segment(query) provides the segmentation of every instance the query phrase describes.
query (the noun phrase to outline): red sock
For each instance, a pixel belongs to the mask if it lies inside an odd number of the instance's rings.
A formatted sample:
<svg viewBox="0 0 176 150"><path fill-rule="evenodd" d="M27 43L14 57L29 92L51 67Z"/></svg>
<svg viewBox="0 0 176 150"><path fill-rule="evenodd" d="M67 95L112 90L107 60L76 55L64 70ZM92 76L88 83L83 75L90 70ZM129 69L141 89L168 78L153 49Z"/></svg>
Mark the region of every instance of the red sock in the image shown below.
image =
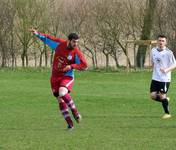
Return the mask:
<svg viewBox="0 0 176 150"><path fill-rule="evenodd" d="M59 107L61 112L64 117L64 118L66 121L68 125L73 126L73 123L71 118L69 114L68 107L67 109L67 105L61 98L59 101Z"/></svg>
<svg viewBox="0 0 176 150"><path fill-rule="evenodd" d="M74 102L69 94L67 94L62 97L62 98L71 110L73 115L76 116L80 115L79 114L77 109L74 103Z"/></svg>

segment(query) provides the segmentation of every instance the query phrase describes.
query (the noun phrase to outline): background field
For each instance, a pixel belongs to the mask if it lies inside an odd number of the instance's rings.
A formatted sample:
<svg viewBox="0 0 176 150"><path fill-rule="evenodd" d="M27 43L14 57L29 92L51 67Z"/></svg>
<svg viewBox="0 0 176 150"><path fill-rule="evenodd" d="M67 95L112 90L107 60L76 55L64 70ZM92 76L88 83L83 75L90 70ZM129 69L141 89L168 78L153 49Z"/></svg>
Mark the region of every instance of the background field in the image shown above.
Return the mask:
<svg viewBox="0 0 176 150"><path fill-rule="evenodd" d="M66 130L66 125L62 117L58 111L58 106L50 91L49 78L50 74L48 70L19 69L15 70L4 69L0 71L0 150L124 150L128 149L131 150L156 150L175 149L176 145L176 96L175 92L176 88L176 73L173 74L173 81L169 93L171 100L171 111L174 118L167 120L162 120L163 111L159 103L155 102L149 100L148 95L149 83L150 85L151 72L134 72L130 73L122 72L102 72L89 71L80 73L76 71L76 80L72 95L78 108L82 114L83 120L80 125L75 124L75 129L71 132Z"/></svg>

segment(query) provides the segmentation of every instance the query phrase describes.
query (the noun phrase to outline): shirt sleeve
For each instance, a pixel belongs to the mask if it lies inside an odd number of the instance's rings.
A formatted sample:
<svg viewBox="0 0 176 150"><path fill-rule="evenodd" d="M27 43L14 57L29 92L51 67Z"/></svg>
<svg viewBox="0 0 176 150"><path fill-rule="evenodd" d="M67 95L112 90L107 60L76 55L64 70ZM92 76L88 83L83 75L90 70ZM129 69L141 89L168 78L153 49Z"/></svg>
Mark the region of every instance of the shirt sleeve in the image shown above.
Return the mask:
<svg viewBox="0 0 176 150"><path fill-rule="evenodd" d="M173 64L176 64L176 61L174 56L172 52L171 54L171 58L170 60L171 62L169 63Z"/></svg>
<svg viewBox="0 0 176 150"><path fill-rule="evenodd" d="M65 40L59 39L61 38L56 38L52 36L45 34L37 32L35 33L34 33L37 37L47 45L53 50L55 50L60 43L64 41Z"/></svg>
<svg viewBox="0 0 176 150"><path fill-rule="evenodd" d="M71 67L74 69L80 70L84 70L87 69L88 65L87 66L87 62L83 54L80 50L78 50L75 57L75 63L70 65L72 66Z"/></svg>

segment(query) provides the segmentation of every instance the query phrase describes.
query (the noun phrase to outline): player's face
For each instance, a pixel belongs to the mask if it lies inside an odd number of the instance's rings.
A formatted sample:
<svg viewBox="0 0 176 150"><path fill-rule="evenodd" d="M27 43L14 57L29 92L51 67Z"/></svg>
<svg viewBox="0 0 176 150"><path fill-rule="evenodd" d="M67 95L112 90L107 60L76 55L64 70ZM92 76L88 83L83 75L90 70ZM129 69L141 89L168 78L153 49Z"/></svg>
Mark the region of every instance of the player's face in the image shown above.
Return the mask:
<svg viewBox="0 0 176 150"><path fill-rule="evenodd" d="M73 49L77 46L78 42L78 40L73 39L69 41L68 46L69 49Z"/></svg>
<svg viewBox="0 0 176 150"><path fill-rule="evenodd" d="M157 41L159 48L161 49L165 48L166 44L167 46L167 42L166 38L159 37Z"/></svg>

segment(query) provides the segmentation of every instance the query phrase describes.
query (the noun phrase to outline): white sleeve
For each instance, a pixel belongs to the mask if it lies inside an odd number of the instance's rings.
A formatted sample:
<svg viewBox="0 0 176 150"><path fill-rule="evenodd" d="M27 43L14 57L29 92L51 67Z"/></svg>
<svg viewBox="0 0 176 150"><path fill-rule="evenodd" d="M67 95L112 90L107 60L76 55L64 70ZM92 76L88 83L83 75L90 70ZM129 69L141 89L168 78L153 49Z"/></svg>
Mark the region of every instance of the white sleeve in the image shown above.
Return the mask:
<svg viewBox="0 0 176 150"><path fill-rule="evenodd" d="M170 58L171 56L170 61L171 64L176 64L176 61L174 56L172 52Z"/></svg>

